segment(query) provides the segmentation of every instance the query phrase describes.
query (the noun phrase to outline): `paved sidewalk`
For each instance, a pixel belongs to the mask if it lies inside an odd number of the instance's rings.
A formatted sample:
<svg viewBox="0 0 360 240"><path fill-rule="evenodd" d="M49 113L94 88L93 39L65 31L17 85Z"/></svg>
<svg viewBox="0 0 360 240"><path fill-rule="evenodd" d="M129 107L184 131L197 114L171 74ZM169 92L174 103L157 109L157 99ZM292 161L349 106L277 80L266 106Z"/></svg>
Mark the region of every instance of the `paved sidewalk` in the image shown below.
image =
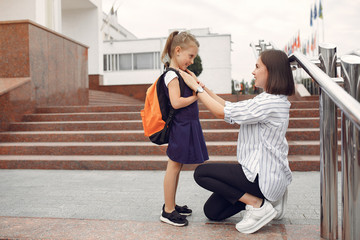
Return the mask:
<svg viewBox="0 0 360 240"><path fill-rule="evenodd" d="M320 239L319 231L320 213L320 194L319 172L293 172L293 181L289 188L288 208L283 221L274 221L256 233L251 235L240 234L234 229L234 224L242 219L239 214L223 222L217 223L207 220L202 211L202 207L210 193L200 187L194 182L191 171L185 171L181 173L177 200L177 204L185 204L193 209L193 215L188 218L190 226L183 228L172 227L159 221L159 217L163 200L163 183L164 171L89 171L67 170L0 170L0 238L35 239L43 238L48 239L198 239L233 239L237 238L246 239Z"/></svg>

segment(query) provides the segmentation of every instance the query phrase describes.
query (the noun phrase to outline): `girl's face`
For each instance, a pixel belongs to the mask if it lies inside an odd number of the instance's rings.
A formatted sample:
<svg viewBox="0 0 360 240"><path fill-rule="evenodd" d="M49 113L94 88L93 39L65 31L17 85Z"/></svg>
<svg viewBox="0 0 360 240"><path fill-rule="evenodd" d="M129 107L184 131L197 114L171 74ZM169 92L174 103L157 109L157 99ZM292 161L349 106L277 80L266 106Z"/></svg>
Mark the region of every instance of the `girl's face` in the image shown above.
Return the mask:
<svg viewBox="0 0 360 240"><path fill-rule="evenodd" d="M185 49L182 48L178 46L178 47L175 48L175 56L176 62L178 66L177 67L184 71L188 68L187 67L193 64L194 60L198 53L198 47L196 46L191 46Z"/></svg>
<svg viewBox="0 0 360 240"><path fill-rule="evenodd" d="M252 73L254 75L255 81L255 86L260 88L265 89L268 77L268 71L266 67L261 60L260 56L257 60L255 69L254 70Z"/></svg>

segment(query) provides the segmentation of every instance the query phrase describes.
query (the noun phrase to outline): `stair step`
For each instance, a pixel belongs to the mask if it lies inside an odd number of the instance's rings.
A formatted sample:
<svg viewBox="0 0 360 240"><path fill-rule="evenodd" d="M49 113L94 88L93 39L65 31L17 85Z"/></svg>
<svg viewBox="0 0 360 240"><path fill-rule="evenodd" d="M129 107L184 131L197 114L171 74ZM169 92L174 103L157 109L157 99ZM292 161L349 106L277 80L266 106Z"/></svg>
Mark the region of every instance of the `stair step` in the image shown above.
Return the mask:
<svg viewBox="0 0 360 240"><path fill-rule="evenodd" d="M319 110L319 101L291 101L291 109L296 109L311 108L315 108Z"/></svg>
<svg viewBox="0 0 360 240"><path fill-rule="evenodd" d="M57 155L52 156L44 155L0 155L0 169L54 169L77 170L165 170L168 160L167 156L163 155L144 156L138 155L117 156L109 155L81 155ZM290 167L292 171L319 171L320 161L320 156L316 155L310 156L297 155L288 157ZM237 163L236 156L210 156L210 160L206 163ZM184 170L193 170L197 165L184 165ZM341 163L339 157L339 171L341 168Z"/></svg>
<svg viewBox="0 0 360 240"><path fill-rule="evenodd" d="M100 130L141 130L143 129L141 120L120 120L118 121L69 121L47 122L12 122L9 127L9 131L77 131ZM203 129L239 129L239 125L235 124L229 124L220 119L201 119L200 121ZM319 118L290 118L289 124L289 128L319 128ZM338 125L340 128L340 119Z"/></svg>
<svg viewBox="0 0 360 240"><path fill-rule="evenodd" d="M28 114L23 117L23 121L28 122L53 121L101 121L124 120L141 120L141 116L139 111L135 112L91 112L69 113L46 113ZM303 117L319 117L319 109L290 109L290 118ZM200 110L199 115L200 119L215 119L215 117L210 111L206 110Z"/></svg>
<svg viewBox="0 0 360 240"><path fill-rule="evenodd" d="M25 122L41 122L64 121L107 121L130 120L141 120L140 112L83 112L79 113L50 113L32 114L24 115L23 120Z"/></svg>
<svg viewBox="0 0 360 240"><path fill-rule="evenodd" d="M0 143L0 154L7 155L86 155L161 155L165 155L167 146L165 145L157 146L150 142L32 142L30 143ZM289 147L289 155L320 155L320 145L319 141L288 141ZM207 142L207 148L210 155L215 155L236 156L236 150L237 144L236 140L231 142Z"/></svg>
<svg viewBox="0 0 360 240"><path fill-rule="evenodd" d="M25 115L22 122L15 122L11 124L8 132L0 132L0 168L5 169L67 169L90 170L165 170L167 164L166 145L159 146L152 143L143 135L143 131L140 111L143 107L143 101L131 99L126 99L118 94L112 94L90 91L91 103L87 106L51 106L38 108L34 114ZM291 105L289 127L286 135L289 145L289 163L292 171L318 171L320 155L319 130L319 100L310 99L305 101L291 101ZM210 157L210 162L236 163L236 152L239 124L228 124L221 119L217 119L199 102L199 115ZM193 170L196 165L185 165L184 170Z"/></svg>
<svg viewBox="0 0 360 240"><path fill-rule="evenodd" d="M134 142L149 141L148 137L145 137L143 130L110 130L108 131L40 131L6 132L0 132L0 142L118 142L122 141L129 142ZM206 141L237 141L239 129L204 129L203 133ZM319 140L320 130L315 128L303 129L297 129L289 128L286 135L287 141L300 141ZM341 139L341 130L339 129L338 139Z"/></svg>
<svg viewBox="0 0 360 240"><path fill-rule="evenodd" d="M120 104L118 103L125 104L135 104L133 103L139 104L139 103L143 104L143 101L141 101L136 99L122 94L109 92L94 90L89 90L89 105L101 105Z"/></svg>
<svg viewBox="0 0 360 240"><path fill-rule="evenodd" d="M125 112L129 111L134 112L139 112L144 106L144 104L123 104L119 103L117 104L96 106L98 105L78 106L54 106L40 107L36 109L36 113L68 113L89 112ZM319 101L292 101L291 104L291 109L315 109L319 110ZM199 110L207 110L204 104L199 101Z"/></svg>
<svg viewBox="0 0 360 240"><path fill-rule="evenodd" d="M35 131L13 132L0 132L0 142L118 142L123 141L127 142L148 141L148 137L145 137L143 130L110 130L106 131Z"/></svg>
<svg viewBox="0 0 360 240"><path fill-rule="evenodd" d="M9 129L11 131L77 131L100 130L141 130L143 129L141 120L127 120L123 121L70 121L48 122L15 122L10 124Z"/></svg>
<svg viewBox="0 0 360 240"><path fill-rule="evenodd" d="M117 105L111 105L93 106L89 105L85 106L56 106L40 107L36 109L36 113L75 113L96 112L140 112L141 109L143 109L143 104L119 104Z"/></svg>

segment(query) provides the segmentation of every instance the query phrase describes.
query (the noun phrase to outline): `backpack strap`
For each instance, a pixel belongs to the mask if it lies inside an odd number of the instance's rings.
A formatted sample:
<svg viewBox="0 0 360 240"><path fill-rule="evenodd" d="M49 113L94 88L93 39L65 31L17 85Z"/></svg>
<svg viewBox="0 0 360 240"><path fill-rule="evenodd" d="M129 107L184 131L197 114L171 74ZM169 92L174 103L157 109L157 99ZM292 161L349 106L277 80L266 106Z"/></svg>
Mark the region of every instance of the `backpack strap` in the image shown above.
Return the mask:
<svg viewBox="0 0 360 240"><path fill-rule="evenodd" d="M186 85L182 77L178 71L176 69L172 68L166 68L165 72L163 73L163 77L169 71L174 71L176 74L178 78L179 82L180 92L180 96L184 96L185 86ZM171 122L177 111L177 110L173 108L171 104L170 103L170 108L167 120L166 119L165 127L163 128L167 128ZM160 138L161 141L164 141L166 136L166 131L163 131Z"/></svg>

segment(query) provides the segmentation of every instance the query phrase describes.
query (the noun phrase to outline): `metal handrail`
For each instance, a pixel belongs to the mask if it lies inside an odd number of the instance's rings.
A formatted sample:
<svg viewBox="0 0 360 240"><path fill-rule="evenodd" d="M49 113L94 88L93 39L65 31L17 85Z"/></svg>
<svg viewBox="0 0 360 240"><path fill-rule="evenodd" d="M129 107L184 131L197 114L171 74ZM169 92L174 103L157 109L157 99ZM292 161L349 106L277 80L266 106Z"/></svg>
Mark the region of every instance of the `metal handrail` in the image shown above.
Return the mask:
<svg viewBox="0 0 360 240"><path fill-rule="evenodd" d="M320 133L320 234L322 239L338 239L338 176L338 124L337 107L342 111L341 118L341 158L342 192L342 213L341 217L342 227L342 239L356 240L360 239L360 230L358 227L358 221L360 214L358 194L360 191L360 150L360 105L359 101L360 90L358 87L360 83L360 49L342 57L341 59L337 59L336 46L329 43L321 43L319 46L318 58L314 59L309 59L300 52L294 52L288 57L293 70L300 66L318 85L321 90L319 94ZM258 58L260 53L266 49L266 44L261 40L258 45L251 43L250 46L253 50L255 57ZM341 66L342 78L337 76L337 68Z"/></svg>
<svg viewBox="0 0 360 240"><path fill-rule="evenodd" d="M341 87L331 78L313 63L307 59L304 55L298 52L293 52L289 57L289 61L296 61L315 81L319 84L321 88L343 112L352 122L356 124L357 128L360 128L360 103L355 99Z"/></svg>

